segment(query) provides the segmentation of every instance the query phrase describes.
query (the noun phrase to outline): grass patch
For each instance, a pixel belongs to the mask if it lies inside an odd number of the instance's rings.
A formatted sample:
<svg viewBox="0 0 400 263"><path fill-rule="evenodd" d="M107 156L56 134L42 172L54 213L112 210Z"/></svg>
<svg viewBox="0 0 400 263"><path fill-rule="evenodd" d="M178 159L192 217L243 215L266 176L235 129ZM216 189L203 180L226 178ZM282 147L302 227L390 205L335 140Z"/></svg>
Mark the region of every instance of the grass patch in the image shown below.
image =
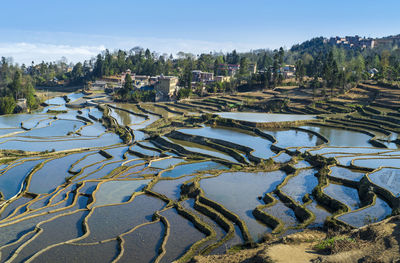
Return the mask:
<svg viewBox="0 0 400 263"><path fill-rule="evenodd" d="M327 239L326 239L317 244L314 248L316 251L330 254L334 254L339 252L348 251L358 247L358 243L356 239L344 236L337 236Z"/></svg>

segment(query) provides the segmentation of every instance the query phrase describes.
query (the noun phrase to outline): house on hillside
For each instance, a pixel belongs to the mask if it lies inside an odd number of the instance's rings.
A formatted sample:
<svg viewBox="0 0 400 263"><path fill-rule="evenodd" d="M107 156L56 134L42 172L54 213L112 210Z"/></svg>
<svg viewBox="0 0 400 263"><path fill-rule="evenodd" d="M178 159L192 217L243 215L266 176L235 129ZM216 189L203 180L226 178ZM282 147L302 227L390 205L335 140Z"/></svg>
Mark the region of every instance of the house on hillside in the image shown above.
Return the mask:
<svg viewBox="0 0 400 263"><path fill-rule="evenodd" d="M280 73L282 73L283 77L286 79L295 77L295 75L296 69L294 65L287 65L285 66L280 69Z"/></svg>
<svg viewBox="0 0 400 263"><path fill-rule="evenodd" d="M107 87L107 82L105 81L96 80L95 82L91 83L89 83L89 90L96 91L102 91L106 90L108 86Z"/></svg>
<svg viewBox="0 0 400 263"><path fill-rule="evenodd" d="M26 112L28 107L27 106L27 100L24 98L19 98L21 99L17 99L16 106L14 110L14 112L18 113L21 112Z"/></svg>
<svg viewBox="0 0 400 263"><path fill-rule="evenodd" d="M372 79L372 77L373 77L378 73L380 72L375 68L373 68L369 70L368 73Z"/></svg>
<svg viewBox="0 0 400 263"><path fill-rule="evenodd" d="M156 101L169 100L175 95L178 89L178 77L172 76L160 76L157 83L155 84L154 89L156 92Z"/></svg>
<svg viewBox="0 0 400 263"><path fill-rule="evenodd" d="M226 72L228 76L232 76L232 77L236 75L236 74L240 69L240 65L238 64L219 64L217 68L217 71L218 75L224 75L223 72Z"/></svg>
<svg viewBox="0 0 400 263"><path fill-rule="evenodd" d="M215 76L214 81L217 82L229 82L231 81L231 77L229 76Z"/></svg>
<svg viewBox="0 0 400 263"><path fill-rule="evenodd" d="M206 82L210 82L214 80L214 73L204 72L203 72L199 70L193 70L192 73L192 81L197 82L201 82L205 83Z"/></svg>

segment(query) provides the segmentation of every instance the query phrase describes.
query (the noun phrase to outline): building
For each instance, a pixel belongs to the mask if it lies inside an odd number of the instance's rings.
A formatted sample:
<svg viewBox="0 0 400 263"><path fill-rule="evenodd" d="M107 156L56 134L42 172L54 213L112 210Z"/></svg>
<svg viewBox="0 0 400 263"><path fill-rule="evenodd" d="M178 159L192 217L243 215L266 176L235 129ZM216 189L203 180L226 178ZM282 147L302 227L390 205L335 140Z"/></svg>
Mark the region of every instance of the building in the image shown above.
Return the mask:
<svg viewBox="0 0 400 263"><path fill-rule="evenodd" d="M157 83L156 83L154 88L156 92L156 100L166 100L171 98L176 92L178 88L177 83L178 85L178 77L172 76L160 76Z"/></svg>
<svg viewBox="0 0 400 263"><path fill-rule="evenodd" d="M150 76L142 75L135 75L133 79L134 86L137 86L135 87L140 88L144 86L148 86L150 83Z"/></svg>
<svg viewBox="0 0 400 263"><path fill-rule="evenodd" d="M287 65L285 66L280 69L280 73L282 73L282 74L285 79L290 78L296 77L295 76L296 69L294 65Z"/></svg>
<svg viewBox="0 0 400 263"><path fill-rule="evenodd" d="M326 38L325 42L330 44L340 46L346 48L373 48L376 46L376 42L374 39L370 38L364 38L357 35L355 36L338 37L333 37L328 40Z"/></svg>
<svg viewBox="0 0 400 263"><path fill-rule="evenodd" d="M153 76L151 77L150 77L149 81L149 85L154 85L158 82L159 76Z"/></svg>
<svg viewBox="0 0 400 263"><path fill-rule="evenodd" d="M17 107L13 110L16 112L26 112L27 110L27 100L24 98L19 98L21 99L17 99L16 106Z"/></svg>
<svg viewBox="0 0 400 263"><path fill-rule="evenodd" d="M214 73L204 72L203 72L199 70L193 70L192 73L192 81L197 82L201 82L205 83L206 82L210 82L214 80Z"/></svg>
<svg viewBox="0 0 400 263"><path fill-rule="evenodd" d="M225 73L229 76L235 76L236 74L240 69L240 65L238 64L219 64L217 70L218 75L226 75L223 73Z"/></svg>
<svg viewBox="0 0 400 263"><path fill-rule="evenodd" d="M214 81L217 82L229 82L231 81L231 77L229 76L215 76Z"/></svg>
<svg viewBox="0 0 400 263"><path fill-rule="evenodd" d="M248 66L248 70L250 74L256 74L257 70L257 63L250 63Z"/></svg>
<svg viewBox="0 0 400 263"><path fill-rule="evenodd" d="M125 78L125 76L124 76L123 80L121 76L106 76L101 79L101 80L108 83L122 84L124 82Z"/></svg>
<svg viewBox="0 0 400 263"><path fill-rule="evenodd" d="M379 73L379 71L375 68L373 68L368 71L368 72L371 78L375 76L375 74Z"/></svg>
<svg viewBox="0 0 400 263"><path fill-rule="evenodd" d="M135 73L132 73L130 69L126 70L124 73L123 72L119 78L118 76L119 80L119 84L124 84L125 82L126 75L130 74L128 75L130 75L132 80L136 79L135 78Z"/></svg>
<svg viewBox="0 0 400 263"><path fill-rule="evenodd" d="M105 91L103 90L107 89L107 83L106 81L102 81L98 80L92 83L89 83L89 89L95 91Z"/></svg>

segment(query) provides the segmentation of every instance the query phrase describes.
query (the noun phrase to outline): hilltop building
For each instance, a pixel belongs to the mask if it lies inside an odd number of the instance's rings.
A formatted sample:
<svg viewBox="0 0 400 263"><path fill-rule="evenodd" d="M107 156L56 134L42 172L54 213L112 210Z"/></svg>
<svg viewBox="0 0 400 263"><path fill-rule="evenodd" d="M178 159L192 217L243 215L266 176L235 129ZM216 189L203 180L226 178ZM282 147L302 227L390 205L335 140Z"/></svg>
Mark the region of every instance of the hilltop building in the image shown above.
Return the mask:
<svg viewBox="0 0 400 263"><path fill-rule="evenodd" d="M338 37L333 37L329 39L325 39L325 43L328 43L332 45L336 45L341 46L347 48L374 48L376 45L376 40L375 40L371 38L364 38L357 35L355 36Z"/></svg>

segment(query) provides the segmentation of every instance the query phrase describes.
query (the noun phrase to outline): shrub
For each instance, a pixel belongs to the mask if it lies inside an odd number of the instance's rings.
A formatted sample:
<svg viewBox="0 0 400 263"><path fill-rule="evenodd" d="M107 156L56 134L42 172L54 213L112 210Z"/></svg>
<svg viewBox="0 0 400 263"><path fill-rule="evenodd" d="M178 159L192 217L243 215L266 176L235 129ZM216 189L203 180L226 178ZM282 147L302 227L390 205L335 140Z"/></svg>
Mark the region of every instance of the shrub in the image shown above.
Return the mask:
<svg viewBox="0 0 400 263"><path fill-rule="evenodd" d="M314 249L318 251L327 253L332 254L343 251L347 251L353 248L357 245L357 243L355 239L343 236L336 236L322 241L315 246Z"/></svg>

